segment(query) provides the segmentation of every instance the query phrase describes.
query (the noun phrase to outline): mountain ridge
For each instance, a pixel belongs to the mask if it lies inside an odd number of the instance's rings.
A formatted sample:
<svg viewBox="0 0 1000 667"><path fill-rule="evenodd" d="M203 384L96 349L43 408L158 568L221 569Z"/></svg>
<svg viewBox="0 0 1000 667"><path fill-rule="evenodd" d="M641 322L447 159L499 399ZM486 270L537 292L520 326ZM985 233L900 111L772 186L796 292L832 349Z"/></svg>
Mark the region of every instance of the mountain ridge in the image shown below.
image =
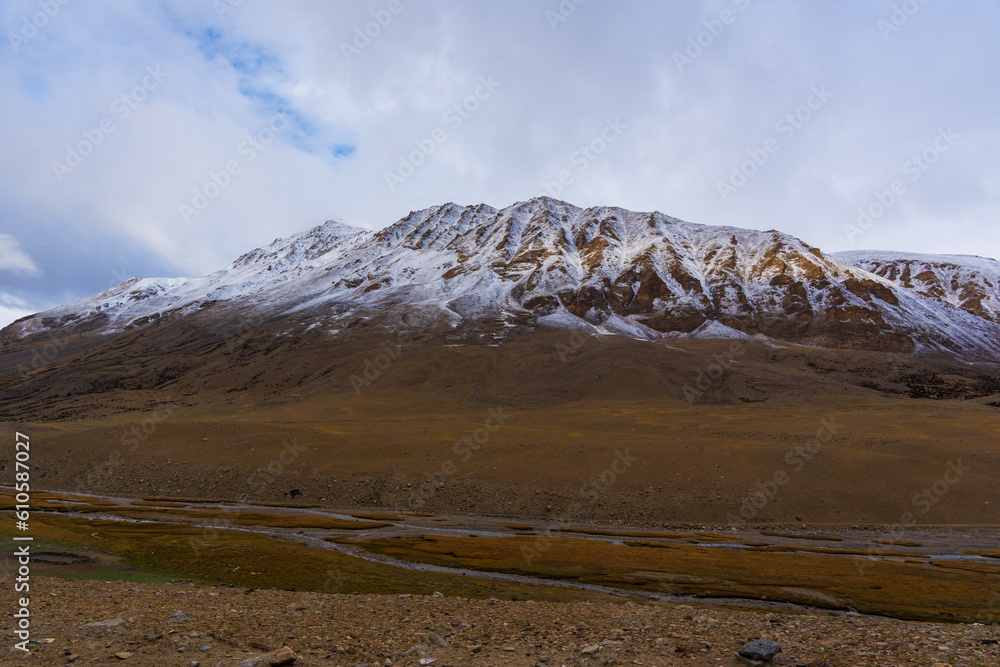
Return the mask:
<svg viewBox="0 0 1000 667"><path fill-rule="evenodd" d="M897 352L947 352L963 356L995 358L1000 332L1000 263L985 258L865 251L826 254L798 238L775 230L763 231L691 223L657 212L635 212L616 207L581 208L546 196L497 209L484 204L465 206L449 203L412 212L382 230L369 230L331 221L243 254L225 269L196 278L132 279L91 297L16 321L0 333L7 342L62 329L111 334L160 319L228 305L266 317L304 317L338 332L359 318L403 321L402 313L416 316L421 326L490 331L498 341L527 328L575 328L647 339L689 336L714 321L714 331L827 347L846 347Z"/></svg>

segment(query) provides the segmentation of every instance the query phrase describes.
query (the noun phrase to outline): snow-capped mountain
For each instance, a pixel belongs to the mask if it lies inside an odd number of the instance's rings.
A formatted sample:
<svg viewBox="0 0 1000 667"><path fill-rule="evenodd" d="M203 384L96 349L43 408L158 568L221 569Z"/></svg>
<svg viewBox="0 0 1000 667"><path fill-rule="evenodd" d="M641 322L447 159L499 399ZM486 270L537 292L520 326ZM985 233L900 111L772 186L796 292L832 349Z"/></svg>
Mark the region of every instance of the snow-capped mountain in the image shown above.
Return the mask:
<svg viewBox="0 0 1000 667"><path fill-rule="evenodd" d="M1000 323L1000 260L964 255L937 255L875 251L851 251L832 255L836 258L890 280L898 286L915 291L924 296L943 301L985 319Z"/></svg>
<svg viewBox="0 0 1000 667"><path fill-rule="evenodd" d="M755 336L817 345L907 352L940 350L995 359L1000 330L997 261L963 257L927 257L875 252L828 255L787 234L688 223L659 213L637 213L613 207L580 208L544 196L504 208L447 204L412 213L378 233L332 222L245 254L224 270L194 279L131 279L101 294L20 320L2 332L7 340L72 326L106 334L158 320L228 305L272 317L306 318L336 331L359 319L380 315L400 323L404 314L420 312L423 327L429 321L452 328L486 323L512 335L526 327L583 328L638 338Z"/></svg>

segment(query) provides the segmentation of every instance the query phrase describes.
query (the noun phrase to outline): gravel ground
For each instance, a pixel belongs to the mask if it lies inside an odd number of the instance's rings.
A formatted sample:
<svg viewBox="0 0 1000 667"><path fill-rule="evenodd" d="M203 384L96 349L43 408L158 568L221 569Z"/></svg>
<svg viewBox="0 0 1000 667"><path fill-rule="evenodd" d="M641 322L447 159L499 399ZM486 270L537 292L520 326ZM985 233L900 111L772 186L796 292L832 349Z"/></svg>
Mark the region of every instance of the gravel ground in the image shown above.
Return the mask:
<svg viewBox="0 0 1000 667"><path fill-rule="evenodd" d="M30 656L12 647L16 640L9 622L3 632L6 646L0 653L0 663L48 665L196 665L200 667L251 665L260 657L267 666L268 651L288 645L299 655L294 665L434 665L438 667L473 665L518 665L552 667L575 665L651 665L742 666L735 653L746 641L770 637L784 647L771 664L849 666L940 665L993 666L1000 664L1000 628L993 626L932 624L824 612L785 614L673 605L514 602L423 596L356 596L202 586L190 583L150 584L37 578L32 580L32 640ZM8 575L2 584L4 609L14 608L13 581ZM90 623L113 620L116 627L84 627Z"/></svg>

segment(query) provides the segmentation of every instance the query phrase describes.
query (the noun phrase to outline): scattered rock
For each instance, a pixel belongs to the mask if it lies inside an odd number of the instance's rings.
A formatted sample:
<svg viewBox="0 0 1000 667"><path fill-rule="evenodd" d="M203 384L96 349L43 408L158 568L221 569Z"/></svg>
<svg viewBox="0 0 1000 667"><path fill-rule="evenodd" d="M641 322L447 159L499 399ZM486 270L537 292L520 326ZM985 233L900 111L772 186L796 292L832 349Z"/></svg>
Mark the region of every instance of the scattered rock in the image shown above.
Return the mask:
<svg viewBox="0 0 1000 667"><path fill-rule="evenodd" d="M258 657L254 657L243 661L240 665L240 667L258 667L262 663L262 659Z"/></svg>
<svg viewBox="0 0 1000 667"><path fill-rule="evenodd" d="M585 655L589 655L596 654L600 649L600 645L595 644L585 646L581 649L581 653Z"/></svg>
<svg viewBox="0 0 1000 667"><path fill-rule="evenodd" d="M767 662L773 659L781 650L781 645L773 640L767 639L758 639L743 645L738 651L738 656L751 660Z"/></svg>
<svg viewBox="0 0 1000 667"><path fill-rule="evenodd" d="M268 645L261 642L251 641L247 643L249 647L255 649L265 652L269 653L275 649Z"/></svg>
<svg viewBox="0 0 1000 667"><path fill-rule="evenodd" d="M200 667L200 661L192 661L189 663L189 667Z"/></svg>
<svg viewBox="0 0 1000 667"><path fill-rule="evenodd" d="M425 643L428 647L435 646L443 648L447 647L448 643L441 637L437 634L432 632L425 638Z"/></svg>
<svg viewBox="0 0 1000 667"><path fill-rule="evenodd" d="M86 628L115 628L125 626L127 622L122 618L115 618L107 620L89 623L83 626Z"/></svg>
<svg viewBox="0 0 1000 667"><path fill-rule="evenodd" d="M999 642L1000 644L1000 640L992 639L984 639L981 641L982 645L998 645Z"/></svg>
<svg viewBox="0 0 1000 667"><path fill-rule="evenodd" d="M133 653L125 651L121 651L123 652L118 652L114 654L114 658L115 657L121 660L125 660L131 657Z"/></svg>
<svg viewBox="0 0 1000 667"><path fill-rule="evenodd" d="M423 658L419 660L419 665L424 666L431 665L435 663L437 659L431 658Z"/></svg>
<svg viewBox="0 0 1000 667"><path fill-rule="evenodd" d="M199 651L206 652L211 650L211 646L207 645L200 647Z"/></svg>
<svg viewBox="0 0 1000 667"><path fill-rule="evenodd" d="M475 645L471 648L471 652L475 654L481 652L483 648L482 645Z"/></svg>
<svg viewBox="0 0 1000 667"><path fill-rule="evenodd" d="M190 620L189 616L183 612L178 611L172 615L168 620L171 622L182 622Z"/></svg>
<svg viewBox="0 0 1000 667"><path fill-rule="evenodd" d="M286 646L271 652L266 658L267 662L270 667L282 667L294 664L298 657L292 649Z"/></svg>

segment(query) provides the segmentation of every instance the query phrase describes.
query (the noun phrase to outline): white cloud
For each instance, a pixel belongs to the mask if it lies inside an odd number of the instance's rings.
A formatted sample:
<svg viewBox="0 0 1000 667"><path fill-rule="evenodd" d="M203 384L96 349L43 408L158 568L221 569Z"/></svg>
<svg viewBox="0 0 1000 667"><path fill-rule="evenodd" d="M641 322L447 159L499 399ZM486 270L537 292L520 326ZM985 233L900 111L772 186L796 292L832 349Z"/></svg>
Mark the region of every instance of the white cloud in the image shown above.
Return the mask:
<svg viewBox="0 0 1000 667"><path fill-rule="evenodd" d="M388 3L305 0L295 3L243 2L220 18L209 3L186 0L133 4L97 0L66 4L32 40L0 59L0 150L0 231L15 234L50 276L38 246L61 243L63 229L92 238L57 256L94 255L109 238L142 248L176 274L195 275L220 268L244 251L331 219L380 228L417 209L448 201L502 206L539 194L611 118L619 117L629 128L583 171L577 171L561 197L579 205L609 204L662 212L697 222L783 230L830 251L852 248L843 228L943 126L952 125L963 136L863 238L864 244L889 249L1000 255L1000 229L995 224L1000 136L994 117L1000 90L986 84L1000 67L1000 53L994 45L1000 9L988 3L928 4L887 41L877 29L887 10L861 0L833 4L719 0L701 3L584 3L553 30L545 11L559 9L557 0L511 0L501 3L403 1L403 8L350 60L341 51ZM773 134L776 121L805 101L812 86L825 84L835 95L729 201L721 201L716 183ZM392 193L384 177L439 127L448 138ZM674 57L727 6L738 17L679 73ZM292 114L294 125L250 159L239 148L280 110ZM491 75L502 85L454 128L444 115ZM114 127L60 182L52 168L106 120ZM178 209L211 185L230 161L240 169L198 215L185 222ZM38 9L36 0L0 4L0 26L5 34ZM134 273L150 275L133 257L115 257L89 264L94 284L106 284L109 270L126 263ZM161 67L166 78L131 102L127 118L114 103L142 86L149 67ZM12 211L32 211L46 227L14 229Z"/></svg>
<svg viewBox="0 0 1000 667"><path fill-rule="evenodd" d="M28 305L24 300L14 296L0 292L0 329L17 320L38 311L30 309Z"/></svg>
<svg viewBox="0 0 1000 667"><path fill-rule="evenodd" d="M5 271L9 271L33 275L40 272L37 266L30 256L22 250L18 241L14 236L4 233L0 233L0 270Z"/></svg>

